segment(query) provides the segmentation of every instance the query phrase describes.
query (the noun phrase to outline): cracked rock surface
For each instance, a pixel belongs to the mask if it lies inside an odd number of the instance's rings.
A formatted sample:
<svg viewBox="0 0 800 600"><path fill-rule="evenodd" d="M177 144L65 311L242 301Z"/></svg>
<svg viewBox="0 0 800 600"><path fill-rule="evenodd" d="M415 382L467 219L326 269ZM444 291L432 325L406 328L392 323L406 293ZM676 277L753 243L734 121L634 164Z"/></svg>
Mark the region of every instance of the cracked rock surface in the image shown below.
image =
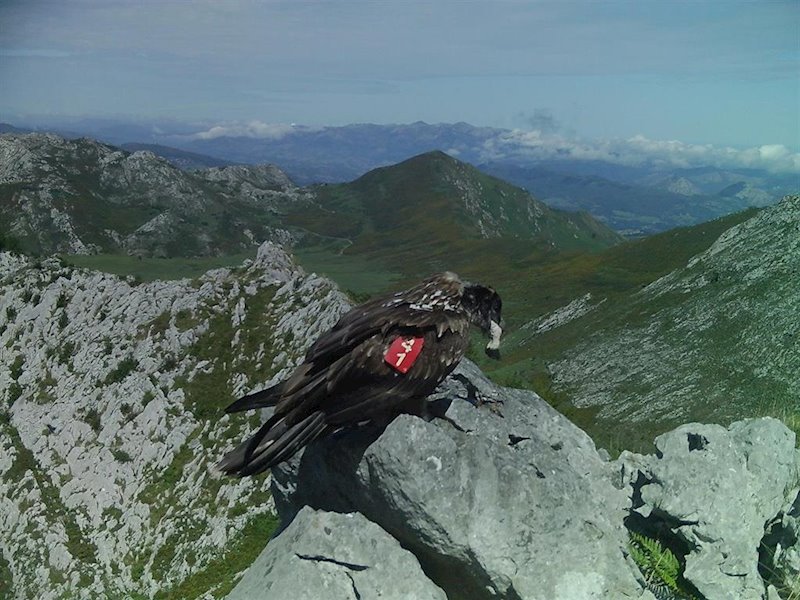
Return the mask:
<svg viewBox="0 0 800 600"><path fill-rule="evenodd" d="M375 598L390 600L446 600L444 592L425 577L416 558L381 528L358 513L342 514L314 510L307 507L302 509L284 532L261 554L228 597L228 600L246 600L254 598L268 598L302 600L317 600L324 598L347 600L367 600Z"/></svg>

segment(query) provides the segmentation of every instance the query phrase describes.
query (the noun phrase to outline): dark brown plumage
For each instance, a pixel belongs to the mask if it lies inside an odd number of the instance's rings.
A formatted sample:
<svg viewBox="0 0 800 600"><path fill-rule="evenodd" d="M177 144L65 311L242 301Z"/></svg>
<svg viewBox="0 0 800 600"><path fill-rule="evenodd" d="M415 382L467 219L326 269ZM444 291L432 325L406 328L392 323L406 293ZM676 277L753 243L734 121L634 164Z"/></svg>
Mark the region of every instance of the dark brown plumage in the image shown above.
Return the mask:
<svg viewBox="0 0 800 600"><path fill-rule="evenodd" d="M304 361L289 378L272 387L241 398L225 409L230 412L274 406L275 412L251 438L229 453L219 462L218 467L227 473L242 476L255 474L287 459L313 440L348 426L366 423L385 424L402 412L417 412L421 403L456 366L468 347L470 325L475 325L492 338L487 347L487 354L496 355L500 337L501 299L493 289L461 281L455 273L445 272L431 277L407 290L369 301L344 314L333 328L316 340L307 353ZM415 360L404 352L415 343L421 350ZM405 341L408 345L404 351L399 345Z"/></svg>

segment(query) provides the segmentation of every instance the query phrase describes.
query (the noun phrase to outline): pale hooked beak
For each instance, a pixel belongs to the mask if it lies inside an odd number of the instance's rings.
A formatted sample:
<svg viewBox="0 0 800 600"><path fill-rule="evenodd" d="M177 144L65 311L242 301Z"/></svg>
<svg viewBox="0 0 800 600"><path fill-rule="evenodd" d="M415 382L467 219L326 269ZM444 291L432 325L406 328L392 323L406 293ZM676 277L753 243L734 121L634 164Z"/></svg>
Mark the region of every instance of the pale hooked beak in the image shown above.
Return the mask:
<svg viewBox="0 0 800 600"><path fill-rule="evenodd" d="M498 323L492 320L490 323L490 334L491 338L485 349L486 354L491 358L498 360L500 356L499 350L500 340L502 333L502 329Z"/></svg>

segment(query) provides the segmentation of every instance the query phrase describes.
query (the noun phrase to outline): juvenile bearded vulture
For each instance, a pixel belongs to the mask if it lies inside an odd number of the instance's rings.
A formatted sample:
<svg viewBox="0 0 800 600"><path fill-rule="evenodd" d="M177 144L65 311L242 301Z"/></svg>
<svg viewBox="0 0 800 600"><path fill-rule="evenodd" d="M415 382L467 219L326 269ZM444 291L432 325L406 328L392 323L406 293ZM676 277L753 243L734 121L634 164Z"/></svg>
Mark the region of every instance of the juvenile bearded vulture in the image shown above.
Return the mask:
<svg viewBox="0 0 800 600"><path fill-rule="evenodd" d="M430 277L411 289L368 301L343 315L332 329L318 338L308 351L303 362L288 379L270 388L245 396L227 407L227 413L273 406L275 412L251 438L223 457L217 466L224 472L241 476L253 475L287 459L312 441L349 426L370 423L385 424L401 413L423 414L425 399L456 366L468 348L470 325L475 325L491 338L486 348L487 354L497 358L501 332L501 299L494 289L463 281L454 273L447 272Z"/></svg>

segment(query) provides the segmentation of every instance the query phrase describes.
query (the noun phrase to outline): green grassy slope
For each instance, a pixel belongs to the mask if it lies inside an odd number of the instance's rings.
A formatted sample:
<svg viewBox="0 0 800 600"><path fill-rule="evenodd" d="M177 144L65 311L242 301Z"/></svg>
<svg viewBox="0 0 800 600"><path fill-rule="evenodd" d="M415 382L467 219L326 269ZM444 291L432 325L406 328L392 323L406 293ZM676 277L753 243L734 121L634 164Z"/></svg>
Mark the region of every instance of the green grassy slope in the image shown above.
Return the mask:
<svg viewBox="0 0 800 600"><path fill-rule="evenodd" d="M698 226L673 231L608 250L579 267L576 261L560 264L550 280L539 281L552 291L554 280L573 290L572 299L590 292L591 296L557 313L563 321L535 319L510 332L505 341L506 357L502 364L483 363L497 381L535 389L607 447L642 449L658 434L688 420L726 422L747 416L773 415L794 422L799 354L791 350L798 335L796 319L800 294L792 290L792 267L796 270L797 242L797 201L763 211L751 210Z"/></svg>

